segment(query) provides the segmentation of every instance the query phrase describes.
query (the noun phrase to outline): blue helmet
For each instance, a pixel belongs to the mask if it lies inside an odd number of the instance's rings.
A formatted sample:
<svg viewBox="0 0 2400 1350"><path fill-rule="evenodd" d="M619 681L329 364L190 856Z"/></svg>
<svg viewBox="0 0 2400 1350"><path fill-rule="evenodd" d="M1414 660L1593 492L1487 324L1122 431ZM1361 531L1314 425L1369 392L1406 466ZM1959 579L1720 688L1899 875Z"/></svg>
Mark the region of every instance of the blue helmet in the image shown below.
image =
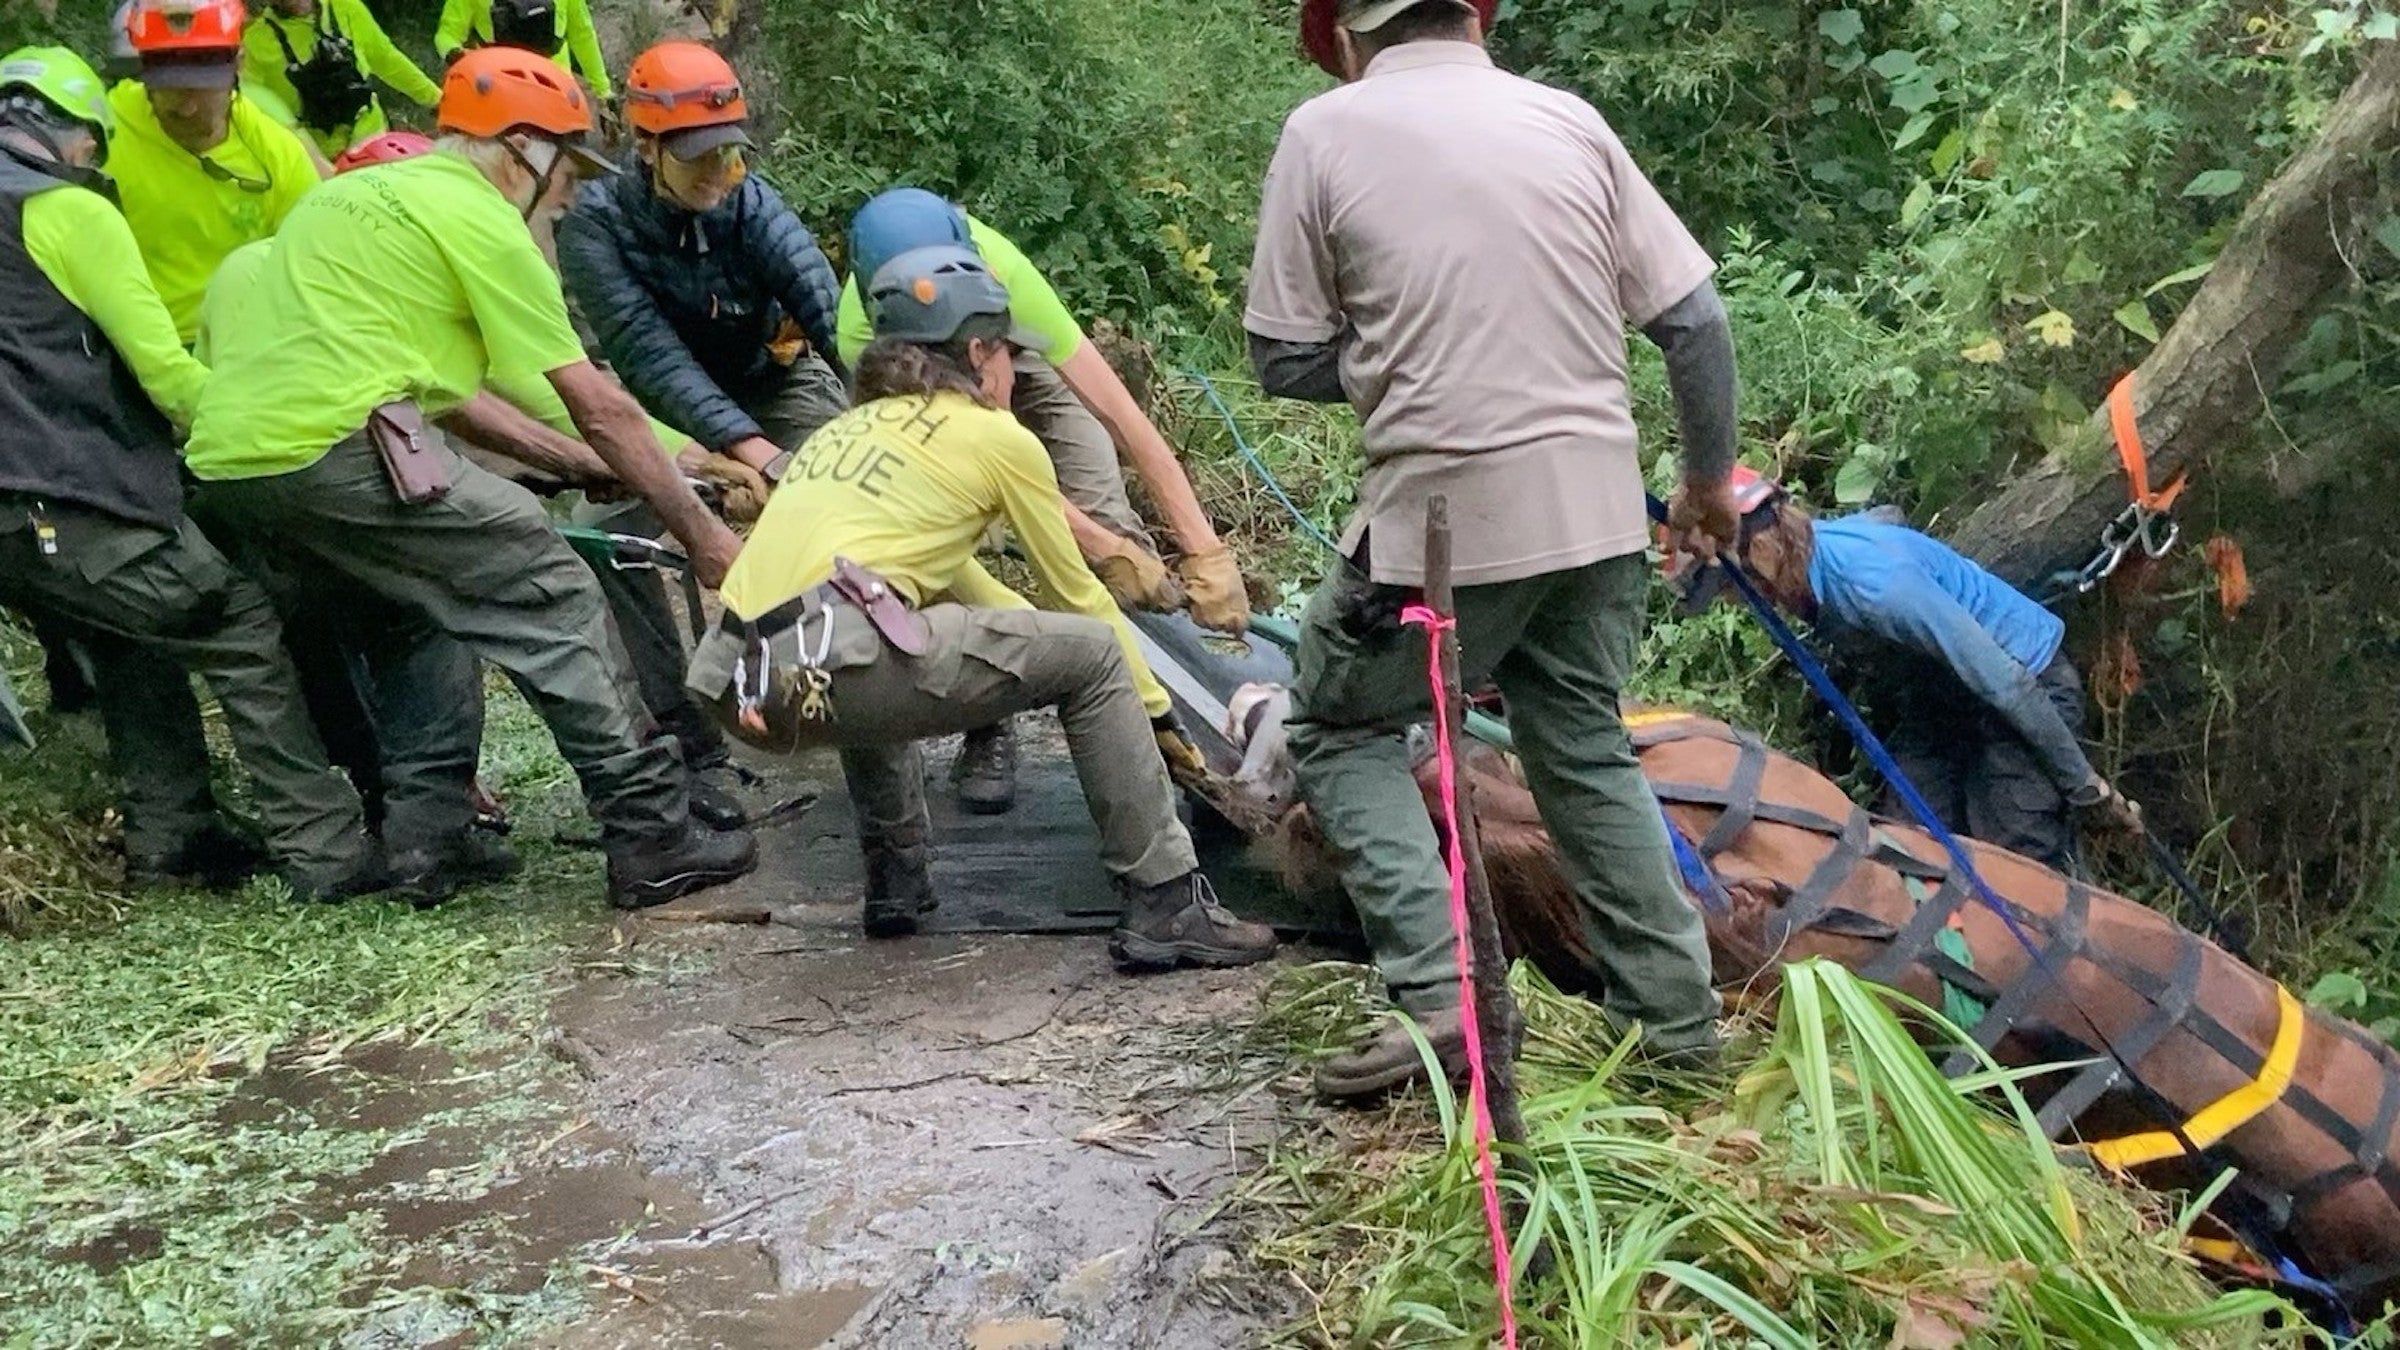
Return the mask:
<svg viewBox="0 0 2400 1350"><path fill-rule="evenodd" d="M946 245L972 247L966 216L961 208L937 194L920 188L906 187L887 190L868 200L853 217L848 235L849 267L863 289L890 261L914 249Z"/></svg>

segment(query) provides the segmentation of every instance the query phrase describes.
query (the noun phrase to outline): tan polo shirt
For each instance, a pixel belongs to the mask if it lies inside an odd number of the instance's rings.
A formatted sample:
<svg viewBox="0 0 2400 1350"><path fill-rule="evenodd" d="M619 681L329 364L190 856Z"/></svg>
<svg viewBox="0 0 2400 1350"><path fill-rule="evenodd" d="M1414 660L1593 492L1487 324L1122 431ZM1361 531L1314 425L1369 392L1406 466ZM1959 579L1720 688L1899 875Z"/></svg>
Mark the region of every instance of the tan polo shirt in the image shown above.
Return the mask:
<svg viewBox="0 0 2400 1350"><path fill-rule="evenodd" d="M1371 526L1374 579L1403 584L1421 583L1425 501L1436 492L1449 497L1458 584L1513 580L1642 550L1648 534L1627 375L1626 328L1645 324L1706 281L1714 267L1596 110L1574 95L1500 71L1475 43L1421 40L1379 53L1361 80L1312 99L1289 116L1267 178L1244 323L1253 334L1293 343L1341 342L1341 379L1364 424L1365 473L1345 549Z"/></svg>

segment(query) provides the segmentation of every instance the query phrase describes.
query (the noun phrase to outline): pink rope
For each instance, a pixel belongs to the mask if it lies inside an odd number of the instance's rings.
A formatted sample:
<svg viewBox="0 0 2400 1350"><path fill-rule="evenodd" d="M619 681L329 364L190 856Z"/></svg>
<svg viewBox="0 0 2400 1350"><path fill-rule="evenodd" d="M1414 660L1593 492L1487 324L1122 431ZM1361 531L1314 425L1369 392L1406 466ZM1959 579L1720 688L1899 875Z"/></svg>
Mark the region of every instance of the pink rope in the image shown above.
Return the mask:
<svg viewBox="0 0 2400 1350"><path fill-rule="evenodd" d="M1504 1345L1515 1350L1518 1344L1512 1289L1512 1263L1506 1221L1499 1196L1492 1144L1494 1131L1488 1106L1485 1059L1478 1020L1467 899L1467 873L1463 836L1456 823L1462 806L1457 784L1456 762L1440 660L1441 633L1455 627L1456 622L1419 603L1403 609L1402 622L1426 629L1440 787L1450 817L1448 864L1456 958L1461 992L1461 1018L1469 1064L1472 1131L1485 1215L1492 1247Z"/></svg>

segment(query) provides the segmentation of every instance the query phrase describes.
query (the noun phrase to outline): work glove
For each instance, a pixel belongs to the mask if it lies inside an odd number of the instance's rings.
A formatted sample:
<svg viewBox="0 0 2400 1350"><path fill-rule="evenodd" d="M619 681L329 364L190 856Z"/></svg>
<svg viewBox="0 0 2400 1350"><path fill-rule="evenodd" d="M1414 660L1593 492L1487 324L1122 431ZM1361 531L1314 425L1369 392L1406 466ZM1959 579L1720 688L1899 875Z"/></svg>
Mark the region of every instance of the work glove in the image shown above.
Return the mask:
<svg viewBox="0 0 2400 1350"><path fill-rule="evenodd" d="M1195 744L1184 731L1172 711L1151 719L1156 742L1173 778L1180 780L1206 777L1208 771L1205 759Z"/></svg>
<svg viewBox="0 0 2400 1350"><path fill-rule="evenodd" d="M1203 627L1239 636L1247 630L1249 616L1247 590L1230 546L1222 545L1187 554L1178 561L1176 572L1188 599L1192 619Z"/></svg>
<svg viewBox="0 0 2400 1350"><path fill-rule="evenodd" d="M739 525L753 524L764 510L771 488L759 472L738 460L722 455L710 455L693 469L694 476L715 486L721 512L729 522Z"/></svg>
<svg viewBox="0 0 2400 1350"><path fill-rule="evenodd" d="M2105 829L2136 838L2146 833L2146 826L2141 808L2107 781L2095 778L2078 797L2083 799L2075 803L2086 816Z"/></svg>
<svg viewBox="0 0 2400 1350"><path fill-rule="evenodd" d="M1731 553L1738 540L1740 525L1729 482L1721 481L1712 486L1698 487L1688 482L1679 487L1669 503L1667 525L1669 548L1705 560L1714 560L1722 553Z"/></svg>
<svg viewBox="0 0 2400 1350"><path fill-rule="evenodd" d="M1182 607L1183 593L1159 559L1140 546L1115 538L1104 555L1092 560L1092 570L1121 608L1168 612Z"/></svg>

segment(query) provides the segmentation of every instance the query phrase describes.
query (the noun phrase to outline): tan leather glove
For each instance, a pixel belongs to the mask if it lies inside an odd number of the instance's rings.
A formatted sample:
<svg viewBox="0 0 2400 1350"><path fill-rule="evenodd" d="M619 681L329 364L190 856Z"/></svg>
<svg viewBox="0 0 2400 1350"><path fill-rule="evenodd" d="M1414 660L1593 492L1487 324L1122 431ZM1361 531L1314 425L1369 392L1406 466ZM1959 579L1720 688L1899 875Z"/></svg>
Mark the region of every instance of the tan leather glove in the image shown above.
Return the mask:
<svg viewBox="0 0 2400 1350"><path fill-rule="evenodd" d="M1247 590L1230 546L1220 545L1183 556L1175 569L1188 598L1191 616L1200 626L1239 636L1245 633L1250 619Z"/></svg>
<svg viewBox="0 0 2400 1350"><path fill-rule="evenodd" d="M1140 547L1118 538L1112 544L1108 553L1091 561L1092 570L1121 608L1166 612L1181 608L1183 600L1182 591L1159 559Z"/></svg>
<svg viewBox="0 0 2400 1350"><path fill-rule="evenodd" d="M1155 739L1172 778L1181 781L1204 779L1208 773L1206 761L1196 745L1182 729L1174 714L1170 712L1152 719Z"/></svg>
<svg viewBox="0 0 2400 1350"><path fill-rule="evenodd" d="M694 476L714 484L718 490L721 512L728 521L738 525L753 524L764 510L771 488L758 471L739 461L723 455L710 455L694 469Z"/></svg>

